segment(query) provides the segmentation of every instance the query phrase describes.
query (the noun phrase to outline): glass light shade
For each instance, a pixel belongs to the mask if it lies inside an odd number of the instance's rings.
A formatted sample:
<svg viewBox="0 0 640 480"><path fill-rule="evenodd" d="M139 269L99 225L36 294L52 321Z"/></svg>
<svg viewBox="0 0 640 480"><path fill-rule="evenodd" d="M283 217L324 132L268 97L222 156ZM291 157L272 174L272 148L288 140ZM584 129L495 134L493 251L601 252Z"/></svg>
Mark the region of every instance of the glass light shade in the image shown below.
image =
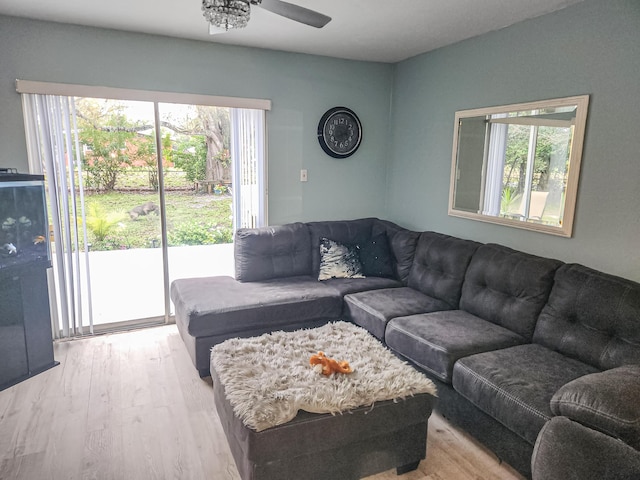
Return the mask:
<svg viewBox="0 0 640 480"><path fill-rule="evenodd" d="M238 0L202 0L202 8L203 14L209 23L226 30L237 29L243 28L247 26L250 16L250 6L248 1Z"/></svg>

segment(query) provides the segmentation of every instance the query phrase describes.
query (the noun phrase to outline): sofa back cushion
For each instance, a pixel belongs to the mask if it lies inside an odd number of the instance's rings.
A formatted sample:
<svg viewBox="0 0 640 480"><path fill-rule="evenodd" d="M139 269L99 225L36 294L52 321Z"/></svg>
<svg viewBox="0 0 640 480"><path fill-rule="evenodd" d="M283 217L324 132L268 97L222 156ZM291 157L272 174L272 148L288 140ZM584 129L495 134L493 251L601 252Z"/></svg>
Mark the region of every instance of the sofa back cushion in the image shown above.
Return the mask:
<svg viewBox="0 0 640 480"><path fill-rule="evenodd" d="M473 255L466 273L460 301L460 309L507 328L530 341L533 335L537 319L548 298L553 283L554 273L562 263L561 261L531 255L499 245L487 244L479 247Z"/></svg>
<svg viewBox="0 0 640 480"><path fill-rule="evenodd" d="M388 220L376 219L373 224L372 229L372 236L374 237L383 232L387 237L392 258L392 266L394 273L394 278L401 281L406 287L409 275L413 262L418 240L421 234L420 232L412 231L404 228Z"/></svg>
<svg viewBox="0 0 640 480"><path fill-rule="evenodd" d="M433 232L423 232L419 237L413 261L408 278L408 286L436 299L443 300L453 309L458 308L463 283L466 271L473 254L481 244Z"/></svg>
<svg viewBox="0 0 640 480"><path fill-rule="evenodd" d="M237 229L234 242L235 274L236 279L240 281L258 281L282 277L305 275L311 275L311 251L309 229L304 223L293 223L280 226L275 226L247 229Z"/></svg>
<svg viewBox="0 0 640 480"><path fill-rule="evenodd" d="M361 219L344 221L328 221L310 222L306 224L308 226L310 234L310 244L311 266L312 275L317 276L320 268L320 242L323 237L343 244L355 246L366 241L371 238L372 229L373 223L378 219L370 218Z"/></svg>
<svg viewBox="0 0 640 480"><path fill-rule="evenodd" d="M404 229L394 231L387 231L390 244L390 248L394 258L395 266L396 278L407 285L410 272L412 266L419 237L421 233Z"/></svg>
<svg viewBox="0 0 640 480"><path fill-rule="evenodd" d="M627 364L640 364L640 284L632 281L600 272L581 265L568 264L561 267L556 273L554 285L547 304L542 311L535 330L534 341L603 370Z"/></svg>

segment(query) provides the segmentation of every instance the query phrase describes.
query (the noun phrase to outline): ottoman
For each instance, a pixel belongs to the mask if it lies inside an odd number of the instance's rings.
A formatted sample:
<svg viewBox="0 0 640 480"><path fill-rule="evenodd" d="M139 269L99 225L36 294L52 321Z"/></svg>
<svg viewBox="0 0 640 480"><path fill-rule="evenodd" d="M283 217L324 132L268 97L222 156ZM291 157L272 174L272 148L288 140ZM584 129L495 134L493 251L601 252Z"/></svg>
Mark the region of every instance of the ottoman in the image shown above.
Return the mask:
<svg viewBox="0 0 640 480"><path fill-rule="evenodd" d="M258 337L229 340L213 347L211 354L211 370L216 408L242 480L356 479L396 467L398 475L415 469L426 454L427 427L434 400L435 386L422 374L395 356L364 329L344 322L334 322L318 328L287 332L276 332ZM349 361L355 371L351 374L334 374L326 378L309 367L309 357L320 350L325 351L328 356Z"/></svg>

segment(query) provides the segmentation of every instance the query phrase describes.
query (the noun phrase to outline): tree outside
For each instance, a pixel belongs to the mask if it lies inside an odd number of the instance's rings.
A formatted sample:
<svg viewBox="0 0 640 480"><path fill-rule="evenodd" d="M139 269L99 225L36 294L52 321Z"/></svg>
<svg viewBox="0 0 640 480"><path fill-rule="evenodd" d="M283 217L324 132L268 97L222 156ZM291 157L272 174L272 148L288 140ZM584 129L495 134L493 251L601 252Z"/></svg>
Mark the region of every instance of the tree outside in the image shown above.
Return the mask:
<svg viewBox="0 0 640 480"><path fill-rule="evenodd" d="M546 211L556 214L560 211L566 186L570 153L569 147L572 129L568 128L542 126L537 129L536 146L531 184L531 191L544 192L549 192ZM532 126L511 124L508 129L507 146L505 156L501 209L502 215L513 213L518 210L526 189L526 176L531 130Z"/></svg>
<svg viewBox="0 0 640 480"><path fill-rule="evenodd" d="M145 114L137 114L132 105L139 102L127 102L81 98L76 100L76 113L88 214L86 224L93 250L106 250L128 248L160 247L160 223L157 207L160 182L156 159L155 124L149 117L149 103ZM227 186L230 181L229 131L230 127L229 110L225 108L200 106L183 106L179 110L168 104L161 104L161 138L168 232L170 245L194 245L232 242L231 200ZM197 188L203 185L214 185L215 189Z"/></svg>

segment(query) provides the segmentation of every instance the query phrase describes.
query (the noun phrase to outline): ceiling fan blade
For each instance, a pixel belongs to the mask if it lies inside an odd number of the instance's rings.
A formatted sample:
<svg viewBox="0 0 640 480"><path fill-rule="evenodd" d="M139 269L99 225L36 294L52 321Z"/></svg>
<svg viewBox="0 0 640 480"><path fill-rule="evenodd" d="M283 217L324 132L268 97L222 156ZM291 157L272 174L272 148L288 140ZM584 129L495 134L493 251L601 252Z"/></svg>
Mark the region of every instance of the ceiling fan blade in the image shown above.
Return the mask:
<svg viewBox="0 0 640 480"><path fill-rule="evenodd" d="M263 0L258 4L264 9L276 14L304 24L318 28L321 28L331 21L331 17L309 9L280 0Z"/></svg>

